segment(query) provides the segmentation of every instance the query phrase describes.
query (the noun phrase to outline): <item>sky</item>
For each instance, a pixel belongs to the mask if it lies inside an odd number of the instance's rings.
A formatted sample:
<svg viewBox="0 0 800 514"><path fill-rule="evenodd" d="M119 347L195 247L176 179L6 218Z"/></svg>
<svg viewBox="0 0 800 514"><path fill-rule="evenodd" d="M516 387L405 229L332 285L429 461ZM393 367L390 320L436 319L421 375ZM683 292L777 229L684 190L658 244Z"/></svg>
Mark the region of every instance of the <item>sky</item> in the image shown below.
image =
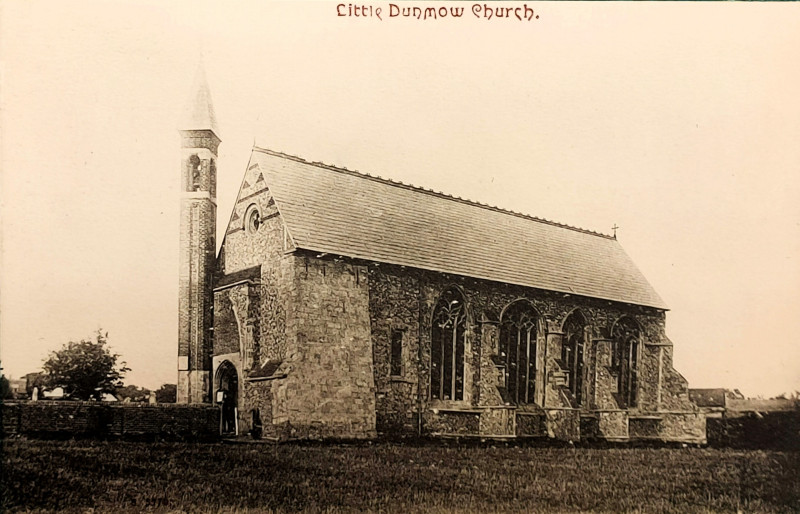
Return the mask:
<svg viewBox="0 0 800 514"><path fill-rule="evenodd" d="M674 364L693 387L727 387L767 397L800 389L800 45L800 3L738 3L528 2L536 14L530 21L474 15L472 2L397 2L402 6L465 7L463 18L422 19L393 17L386 1L357 4L383 8L382 16L337 16L337 2L68 1L8 0L0 3L0 161L2 168L2 271L0 286L0 356L4 373L14 378L39 369L49 352L102 328L131 369L126 382L152 388L176 381L180 144L178 132L199 61L204 61L222 139L218 162L218 244L254 144L605 233L617 224L619 241L669 306L666 332L675 345ZM501 2L489 6L522 7L522 2Z"/></svg>

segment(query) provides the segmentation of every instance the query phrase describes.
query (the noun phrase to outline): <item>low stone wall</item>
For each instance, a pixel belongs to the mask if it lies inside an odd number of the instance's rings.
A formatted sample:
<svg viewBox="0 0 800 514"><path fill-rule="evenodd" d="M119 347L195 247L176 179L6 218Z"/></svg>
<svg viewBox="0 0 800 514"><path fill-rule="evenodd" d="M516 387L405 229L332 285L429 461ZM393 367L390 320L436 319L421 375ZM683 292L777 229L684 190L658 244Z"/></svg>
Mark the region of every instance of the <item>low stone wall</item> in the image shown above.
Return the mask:
<svg viewBox="0 0 800 514"><path fill-rule="evenodd" d="M480 416L480 431L481 435L492 436L514 436L516 432L516 419L515 409L505 406L499 406L497 407L485 407Z"/></svg>
<svg viewBox="0 0 800 514"><path fill-rule="evenodd" d="M800 450L800 410L785 412L750 413L742 416L715 418L707 418L707 437L709 445L715 447L726 447L756 449Z"/></svg>
<svg viewBox="0 0 800 514"><path fill-rule="evenodd" d="M442 435L440 434L459 436L477 435L480 431L480 425L481 411L463 410L433 409L423 414L423 429L427 434L436 435Z"/></svg>
<svg viewBox="0 0 800 514"><path fill-rule="evenodd" d="M103 437L155 437L171 439L212 440L219 438L220 415L219 407L207 405L113 403L62 401L38 401L34 402L11 402L2 404L1 408L3 437L17 434L24 435Z"/></svg>
<svg viewBox="0 0 800 514"><path fill-rule="evenodd" d="M663 419L659 426L659 438L664 441L682 442L699 444L703 444L707 442L706 428L706 416L699 412L671 412L663 414Z"/></svg>
<svg viewBox="0 0 800 514"><path fill-rule="evenodd" d="M761 399L740 399L730 398L726 400L726 406L729 416L736 412L744 413L755 412L769 412L788 411L788 412L800 410L800 401L783 398Z"/></svg>
<svg viewBox="0 0 800 514"><path fill-rule="evenodd" d="M546 409L546 417L547 435L551 438L564 441L578 441L581 439L580 428L580 412L576 409Z"/></svg>
<svg viewBox="0 0 800 514"><path fill-rule="evenodd" d="M518 412L516 415L516 436L521 437L544 437L548 435L547 428L547 417L544 412L530 413L522 413Z"/></svg>
<svg viewBox="0 0 800 514"><path fill-rule="evenodd" d="M598 413L597 438L612 441L625 441L629 439L628 424L628 414L624 411L602 411Z"/></svg>
<svg viewBox="0 0 800 514"><path fill-rule="evenodd" d="M641 416L637 417L629 417L629 437L632 439L658 439L662 428L662 418L657 416Z"/></svg>

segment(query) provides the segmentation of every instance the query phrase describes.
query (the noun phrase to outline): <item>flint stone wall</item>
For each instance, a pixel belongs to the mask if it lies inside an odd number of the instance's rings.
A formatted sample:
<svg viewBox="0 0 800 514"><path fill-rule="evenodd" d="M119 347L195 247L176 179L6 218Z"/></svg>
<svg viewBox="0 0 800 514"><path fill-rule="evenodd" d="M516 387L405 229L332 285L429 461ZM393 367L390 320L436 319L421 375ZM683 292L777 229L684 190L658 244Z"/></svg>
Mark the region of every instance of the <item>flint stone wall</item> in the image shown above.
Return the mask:
<svg viewBox="0 0 800 514"><path fill-rule="evenodd" d="M498 387L503 381L492 359L498 350L499 323L505 308L515 301L524 300L533 306L540 318L537 350L539 403L543 400L550 413L542 416L547 430L527 426L528 417L517 416L515 432L527 435L540 434L571 440L580 437L580 413L602 410L592 424L594 436L616 439L629 438L628 420L617 397L617 375L611 364L613 343L610 337L613 324L624 315L633 318L641 328L638 401L636 412L680 411L696 417L697 408L689 401L686 381L672 366L672 346L665 334L665 312L656 309L522 287L396 266L369 264L369 301L375 384L377 388L377 425L381 431L415 430L411 424L419 410L423 412L423 432L447 431L446 424L452 420L452 433L463 431L463 425L452 416L429 417L425 412L434 409L460 409L502 407L503 403ZM465 296L468 308L465 354L465 397L463 401L430 401L431 319L433 308L441 293L450 286L456 286ZM573 414L565 414L574 406L559 375L564 376L560 361L563 324L569 314L578 309L586 320L589 336L585 349L584 401ZM405 328L403 362L408 383L394 384L389 376L391 330L396 327ZM487 410L479 433L499 431L503 423ZM661 423L660 437L678 437L677 424Z"/></svg>
<svg viewBox="0 0 800 514"><path fill-rule="evenodd" d="M370 337L368 278L365 268L351 263L303 255L290 255L294 276L290 289L292 310L286 321L287 345L287 357L280 369L288 376L274 385L274 399L273 420L289 438L368 438L376 436L376 395L374 382L372 348Z"/></svg>
<svg viewBox="0 0 800 514"><path fill-rule="evenodd" d="M611 364L613 345L610 336L613 325L622 315L632 317L641 328L637 413L665 411L696 412L689 399L686 381L672 366L672 343L664 336L665 312L654 309L391 265L339 259L329 255L291 250L280 218L266 190L256 191L236 206L235 216L244 217L248 205L256 203L266 219L255 235L232 223L223 252L223 269L229 274L260 264L259 325L253 367L272 359L281 363L276 375L287 375L266 386L243 383L240 404L241 427L247 427L256 407L274 426L264 431L286 438L327 437L369 437L373 434L463 433L465 416L430 416L430 411L477 410L475 434L537 433L574 441L580 434L580 414L600 411L592 432L599 437L628 438L628 421L617 396L617 375ZM523 408L550 410L542 415L544 430L526 428L526 422L501 416L499 409L507 407L500 393L503 380L496 362L502 312L515 301L527 301L538 313L536 404ZM463 401L430 401L431 315L438 298L449 286L461 290L467 303ZM579 309L588 326L584 358L583 405L576 405L564 382L566 371L560 362L564 320ZM243 343L231 309L223 302L217 307L219 344L214 353L229 351ZM390 371L392 332L402 332L402 372L394 377ZM677 424L661 423L660 437L677 434Z"/></svg>
<svg viewBox="0 0 800 514"><path fill-rule="evenodd" d="M272 396L272 386L275 381L265 381L251 382L245 381L245 384L240 384L239 431L240 435L249 434L253 428L253 414L256 410L261 421L262 437L278 438L280 435L273 423Z"/></svg>

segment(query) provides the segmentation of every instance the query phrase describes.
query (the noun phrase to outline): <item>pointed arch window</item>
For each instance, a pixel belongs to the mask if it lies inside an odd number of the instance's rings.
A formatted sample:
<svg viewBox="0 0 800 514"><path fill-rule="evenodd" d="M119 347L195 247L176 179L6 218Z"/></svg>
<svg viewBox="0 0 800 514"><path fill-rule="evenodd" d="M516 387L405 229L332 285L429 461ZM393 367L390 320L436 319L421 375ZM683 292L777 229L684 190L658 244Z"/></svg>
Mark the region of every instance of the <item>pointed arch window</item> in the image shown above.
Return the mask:
<svg viewBox="0 0 800 514"><path fill-rule="evenodd" d="M464 363L466 332L466 303L462 294L455 288L451 287L442 293L434 309L431 330L431 398L442 400L456 400L460 401L464 399Z"/></svg>
<svg viewBox="0 0 800 514"><path fill-rule="evenodd" d="M535 310L527 301L517 301L509 306L503 314L500 327L500 343L501 355L505 364L505 380L506 390L511 400L517 404L526 404L535 402L537 366L537 323L538 317Z"/></svg>
<svg viewBox="0 0 800 514"><path fill-rule="evenodd" d="M563 364L568 372L568 387L578 405L581 405L583 398L585 337L586 320L580 311L575 311L566 318L563 327L563 338L561 359Z"/></svg>
<svg viewBox="0 0 800 514"><path fill-rule="evenodd" d="M639 325L631 318L626 316L619 319L615 324L612 330L612 368L617 373L618 387L618 392L622 406L628 408L636 407L638 399L638 374L641 332Z"/></svg>

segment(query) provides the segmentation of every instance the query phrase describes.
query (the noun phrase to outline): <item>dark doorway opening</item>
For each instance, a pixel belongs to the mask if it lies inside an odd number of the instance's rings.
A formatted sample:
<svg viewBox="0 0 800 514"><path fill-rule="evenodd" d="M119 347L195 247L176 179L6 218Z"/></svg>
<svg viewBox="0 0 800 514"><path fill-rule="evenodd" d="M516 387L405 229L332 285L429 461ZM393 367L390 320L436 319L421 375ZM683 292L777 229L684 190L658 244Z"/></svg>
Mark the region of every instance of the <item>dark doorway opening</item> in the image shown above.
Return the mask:
<svg viewBox="0 0 800 514"><path fill-rule="evenodd" d="M238 429L237 415L238 411L238 374L234 365L228 361L224 361L219 367L217 373L217 388L216 399L221 408L221 435L237 435Z"/></svg>

